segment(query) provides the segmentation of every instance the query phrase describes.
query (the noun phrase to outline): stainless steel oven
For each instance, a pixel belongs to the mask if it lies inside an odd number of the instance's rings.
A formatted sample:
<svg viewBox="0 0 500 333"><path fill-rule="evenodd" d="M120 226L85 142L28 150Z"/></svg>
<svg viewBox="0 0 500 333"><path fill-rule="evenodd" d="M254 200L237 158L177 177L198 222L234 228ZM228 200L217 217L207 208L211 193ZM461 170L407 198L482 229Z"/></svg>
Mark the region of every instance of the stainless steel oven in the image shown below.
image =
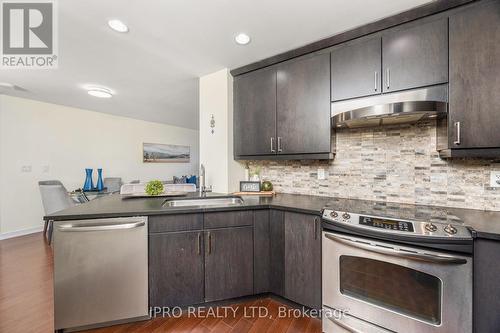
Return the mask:
<svg viewBox="0 0 500 333"><path fill-rule="evenodd" d="M322 236L323 258L323 284L322 288L324 309L345 310L345 316L324 316L323 332L400 332L404 333L449 332L472 332L472 257L467 253L455 251L466 249L472 240L469 231L458 226L450 226L412 221L406 221L340 212L338 221L332 221L331 212L327 212L328 224L333 227L325 229ZM453 251L437 250L433 247L445 248L447 241ZM446 226L450 232L445 231Z"/></svg>

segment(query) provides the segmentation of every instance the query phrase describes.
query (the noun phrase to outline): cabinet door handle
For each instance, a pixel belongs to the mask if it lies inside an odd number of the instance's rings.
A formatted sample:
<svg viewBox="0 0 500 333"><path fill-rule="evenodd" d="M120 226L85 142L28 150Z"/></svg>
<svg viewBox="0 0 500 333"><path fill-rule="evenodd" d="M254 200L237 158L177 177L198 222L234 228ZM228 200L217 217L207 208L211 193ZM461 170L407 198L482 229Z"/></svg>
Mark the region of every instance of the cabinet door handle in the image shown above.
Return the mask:
<svg viewBox="0 0 500 333"><path fill-rule="evenodd" d="M211 254L212 250L212 236L210 232L208 232L208 254Z"/></svg>
<svg viewBox="0 0 500 333"><path fill-rule="evenodd" d="M387 89L390 89L390 70L388 67L386 70L386 77Z"/></svg>
<svg viewBox="0 0 500 333"><path fill-rule="evenodd" d="M375 71L374 74L374 91L376 92L378 89L378 71Z"/></svg>
<svg viewBox="0 0 500 333"><path fill-rule="evenodd" d="M271 148L271 152L273 152L273 153L277 151L274 149L274 137L272 137L270 138Z"/></svg>
<svg viewBox="0 0 500 333"><path fill-rule="evenodd" d="M277 138L278 144L278 152L282 152L283 148L282 150L282 142L281 137L279 137Z"/></svg>
<svg viewBox="0 0 500 333"><path fill-rule="evenodd" d="M197 248L197 254L200 255L201 255L202 239L202 234L200 233L198 233Z"/></svg>
<svg viewBox="0 0 500 333"><path fill-rule="evenodd" d="M455 145L460 145L461 143L461 131L460 122L455 122L454 125L455 125L456 133L456 140L454 142Z"/></svg>

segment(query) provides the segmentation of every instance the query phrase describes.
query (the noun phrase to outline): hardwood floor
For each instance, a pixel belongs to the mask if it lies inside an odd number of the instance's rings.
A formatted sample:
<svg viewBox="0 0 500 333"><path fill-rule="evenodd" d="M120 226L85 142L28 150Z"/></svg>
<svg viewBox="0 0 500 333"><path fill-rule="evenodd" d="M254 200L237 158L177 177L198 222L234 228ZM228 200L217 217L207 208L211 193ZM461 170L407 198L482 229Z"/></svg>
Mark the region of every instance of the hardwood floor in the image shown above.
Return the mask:
<svg viewBox="0 0 500 333"><path fill-rule="evenodd" d="M0 333L46 333L54 331L53 322L53 262L51 249L43 239L41 233L0 241ZM205 308L192 314L185 313L178 318L170 317L158 317L152 320L113 326L99 329L84 331L88 333L108 333L183 332L229 332L242 333L247 332L258 333L269 332L296 333L300 332L311 333L321 333L321 324L319 320L305 316L298 316L292 315L278 316L291 308L272 298L261 298L254 300L248 300L226 306L211 308L212 312ZM259 308L263 316L256 315Z"/></svg>
<svg viewBox="0 0 500 333"><path fill-rule="evenodd" d="M53 264L51 248L46 244L40 232L39 233L0 241L0 333L7 333L32 333L53 332Z"/></svg>
<svg viewBox="0 0 500 333"><path fill-rule="evenodd" d="M194 333L223 332L246 333L244 332L259 333L267 332L272 333L317 333L321 332L321 324L319 320L303 316L290 316L278 317L280 312L282 313L291 308L271 298L264 298L230 305L230 309L221 307L217 308L213 308L213 315L207 315L207 311L204 316L190 316L186 313L179 318L158 318L148 321L114 326L100 329L85 331L87 333L111 333L132 332L136 333L149 332L190 332ZM260 309L262 316L257 315L258 309ZM252 311L256 313L253 316Z"/></svg>

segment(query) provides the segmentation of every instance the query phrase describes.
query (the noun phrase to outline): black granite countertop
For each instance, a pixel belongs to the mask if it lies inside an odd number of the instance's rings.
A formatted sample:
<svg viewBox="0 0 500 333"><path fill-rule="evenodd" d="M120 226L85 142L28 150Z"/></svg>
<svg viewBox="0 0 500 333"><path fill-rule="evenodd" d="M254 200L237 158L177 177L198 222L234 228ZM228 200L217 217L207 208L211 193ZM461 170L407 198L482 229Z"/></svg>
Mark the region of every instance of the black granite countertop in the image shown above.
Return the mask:
<svg viewBox="0 0 500 333"><path fill-rule="evenodd" d="M500 240L500 212L443 207L417 205L349 199L293 194L278 194L273 197L243 196L243 205L233 206L209 206L169 207L164 205L166 198L132 198L124 199L118 194L113 194L61 211L45 216L44 219L57 221L64 220L86 219L146 215L178 214L183 213L256 209L266 209L271 208L320 215L323 208L327 207L336 210L362 214L434 222L462 224L472 229L475 237ZM193 193L183 198L200 198L199 193ZM207 197L225 196L224 194L208 193Z"/></svg>
<svg viewBox="0 0 500 333"><path fill-rule="evenodd" d="M221 206L199 206L171 207L164 205L166 200L181 199L194 199L202 197L198 193L191 193L184 197L172 198L128 198L124 199L121 195L117 194L110 195L45 216L44 219L57 221L62 220L89 219L97 218L118 217L145 215L152 215L175 214L214 211L222 211L256 209L266 209L271 208L292 210L293 211L321 215L322 208L324 208L331 199L327 197L310 196L286 194L278 194L273 197L247 196L242 197L243 201L243 205ZM203 197L227 197L227 194L211 193L207 193Z"/></svg>

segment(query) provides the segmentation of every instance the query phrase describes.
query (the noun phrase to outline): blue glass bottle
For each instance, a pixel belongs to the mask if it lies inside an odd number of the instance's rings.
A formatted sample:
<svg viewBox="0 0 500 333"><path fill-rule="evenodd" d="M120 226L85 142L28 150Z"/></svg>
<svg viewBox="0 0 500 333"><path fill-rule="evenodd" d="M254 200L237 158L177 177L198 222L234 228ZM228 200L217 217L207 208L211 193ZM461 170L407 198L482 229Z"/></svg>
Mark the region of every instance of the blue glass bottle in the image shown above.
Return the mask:
<svg viewBox="0 0 500 333"><path fill-rule="evenodd" d="M102 176L102 168L98 168L97 170L98 174L97 189L98 191L102 191L104 188L104 186Z"/></svg>
<svg viewBox="0 0 500 333"><path fill-rule="evenodd" d="M86 176L85 182L83 188L84 191L91 191L93 188L93 181L92 179L93 169L89 168L85 168Z"/></svg>

